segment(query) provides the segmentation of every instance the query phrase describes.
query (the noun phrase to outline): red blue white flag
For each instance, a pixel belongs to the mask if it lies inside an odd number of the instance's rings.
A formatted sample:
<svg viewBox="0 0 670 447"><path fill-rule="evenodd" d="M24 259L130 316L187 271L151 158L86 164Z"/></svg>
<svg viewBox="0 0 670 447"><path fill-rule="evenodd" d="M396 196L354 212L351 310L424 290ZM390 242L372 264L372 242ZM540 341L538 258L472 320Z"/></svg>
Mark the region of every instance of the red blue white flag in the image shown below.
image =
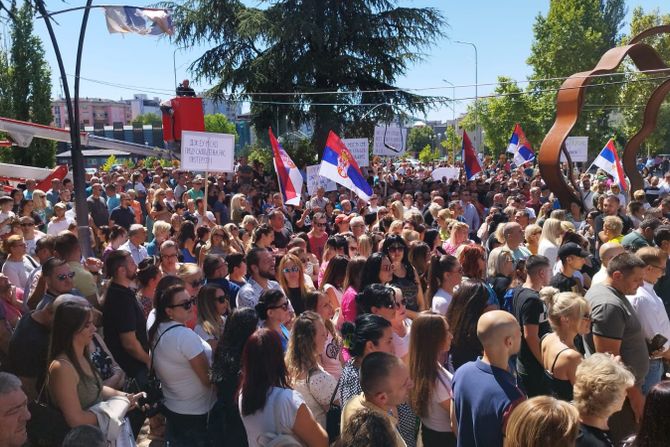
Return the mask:
<svg viewBox="0 0 670 447"><path fill-rule="evenodd" d="M284 203L290 205L300 205L302 186L304 180L302 175L290 157L281 146L275 137L270 127L269 129L269 137L273 152L273 161Z"/></svg>
<svg viewBox="0 0 670 447"><path fill-rule="evenodd" d="M483 171L481 163L473 146L465 130L463 130L462 155L467 181L471 179L475 176Z"/></svg>
<svg viewBox="0 0 670 447"><path fill-rule="evenodd" d="M621 162L618 156L616 148L613 139L610 139L591 165L594 165L604 170L607 174L612 176L622 191L628 190L628 188L625 176Z"/></svg>
<svg viewBox="0 0 670 447"><path fill-rule="evenodd" d="M332 131L330 131L324 151L319 171L319 175L334 181L357 194L360 198L368 202L373 192L355 159L349 150L339 137Z"/></svg>
<svg viewBox="0 0 670 447"><path fill-rule="evenodd" d="M535 154L520 125L517 123L514 129L508 145L507 152L514 154L513 160L516 165L520 166L528 162L532 162L535 158Z"/></svg>

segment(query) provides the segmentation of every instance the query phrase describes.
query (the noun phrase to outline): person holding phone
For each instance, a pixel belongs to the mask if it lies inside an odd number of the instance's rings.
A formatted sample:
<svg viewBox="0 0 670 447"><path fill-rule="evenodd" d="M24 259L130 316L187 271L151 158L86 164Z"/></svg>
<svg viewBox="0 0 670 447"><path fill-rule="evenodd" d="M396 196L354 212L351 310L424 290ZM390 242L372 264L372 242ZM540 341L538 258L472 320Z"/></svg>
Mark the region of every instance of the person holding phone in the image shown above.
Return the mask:
<svg viewBox="0 0 670 447"><path fill-rule="evenodd" d="M663 373L663 359L670 359L670 323L662 300L654 290L654 286L665 273L667 255L658 247L643 247L635 253L647 265L644 269L643 284L637 290L636 294L628 297L640 321L650 354L650 366L642 387L642 391L646 395L653 386L661 381Z"/></svg>

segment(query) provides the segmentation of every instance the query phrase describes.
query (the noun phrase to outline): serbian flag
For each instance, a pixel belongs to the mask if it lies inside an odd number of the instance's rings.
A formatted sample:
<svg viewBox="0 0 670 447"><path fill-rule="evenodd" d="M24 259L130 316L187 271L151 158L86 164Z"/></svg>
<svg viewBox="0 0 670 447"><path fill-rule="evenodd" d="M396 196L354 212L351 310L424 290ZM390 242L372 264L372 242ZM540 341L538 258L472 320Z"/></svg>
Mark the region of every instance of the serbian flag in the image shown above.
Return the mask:
<svg viewBox="0 0 670 447"><path fill-rule="evenodd" d="M320 166L319 175L334 181L339 184L352 191L362 199L368 202L373 192L371 187L367 182L359 166L349 150L337 135L330 130Z"/></svg>
<svg viewBox="0 0 670 447"><path fill-rule="evenodd" d="M269 137L273 151L273 161L283 199L284 204L300 206L303 177L299 170L293 162L289 155L284 150L276 139L270 127L269 130Z"/></svg>
<svg viewBox="0 0 670 447"><path fill-rule="evenodd" d="M171 12L165 9L148 8L129 6L105 6L104 8L107 26L109 33L134 33L144 35L158 35L163 34L174 35Z"/></svg>
<svg viewBox="0 0 670 447"><path fill-rule="evenodd" d="M466 175L467 180L469 180L478 174L483 171L480 160L478 159L477 154L465 130L463 130L462 157L465 169Z"/></svg>
<svg viewBox="0 0 670 447"><path fill-rule="evenodd" d="M529 141L527 139L520 125L516 123L508 145L507 152L514 154L513 160L516 165L520 166L535 159L535 156Z"/></svg>
<svg viewBox="0 0 670 447"><path fill-rule="evenodd" d="M615 182L619 185L622 191L624 191L628 189L622 165L618 156L616 148L613 139L610 139L596 158L591 166L596 166L604 170L605 172L613 177Z"/></svg>

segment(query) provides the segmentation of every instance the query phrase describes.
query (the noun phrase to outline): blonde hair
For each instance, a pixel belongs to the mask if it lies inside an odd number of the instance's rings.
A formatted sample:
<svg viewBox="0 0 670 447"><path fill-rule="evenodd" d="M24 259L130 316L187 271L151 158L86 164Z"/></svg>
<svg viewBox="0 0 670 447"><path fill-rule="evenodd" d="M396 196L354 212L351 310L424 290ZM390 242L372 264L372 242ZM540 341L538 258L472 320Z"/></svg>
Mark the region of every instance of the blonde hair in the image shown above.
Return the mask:
<svg viewBox="0 0 670 447"><path fill-rule="evenodd" d="M657 247L643 247L634 253L647 265L658 264L664 259L667 259L667 256L663 250Z"/></svg>
<svg viewBox="0 0 670 447"><path fill-rule="evenodd" d="M502 266L506 259L507 256L514 261L513 252L507 248L500 247L495 249L490 252L487 264L487 276L492 277L501 272Z"/></svg>
<svg viewBox="0 0 670 447"><path fill-rule="evenodd" d="M246 225L252 225L256 228L258 226L258 222L256 218L252 215L248 215L244 216L241 222L241 227L246 227Z"/></svg>
<svg viewBox="0 0 670 447"><path fill-rule="evenodd" d="M15 243L24 241L23 240L23 236L17 235L10 235L9 238L4 241L3 247L3 251L7 254L9 254L11 249L14 245ZM18 218L17 221L18 223Z"/></svg>
<svg viewBox="0 0 670 447"><path fill-rule="evenodd" d="M387 234L401 234L403 229L404 223L402 220L394 220L390 225Z"/></svg>
<svg viewBox="0 0 670 447"><path fill-rule="evenodd" d="M560 239L563 232L560 220L553 218L546 219L542 228L542 232L540 240L547 240L556 246L560 245Z"/></svg>
<svg viewBox="0 0 670 447"><path fill-rule="evenodd" d="M33 197L34 209L37 210L43 210L47 208L46 197L46 196L45 192L39 189L35 189L33 192Z"/></svg>
<svg viewBox="0 0 670 447"><path fill-rule="evenodd" d="M622 234L623 228L623 223L621 219L617 216L605 216L603 220L603 229L607 229L610 232L617 236Z"/></svg>
<svg viewBox="0 0 670 447"><path fill-rule="evenodd" d="M565 233L569 231L575 232L576 230L574 224L570 221L565 220L561 220L561 228L564 234Z"/></svg>
<svg viewBox="0 0 670 447"><path fill-rule="evenodd" d="M574 392L574 404L580 414L599 417L609 417L612 411L612 407L626 390L635 384L635 376L621 363L608 354L595 353L581 362L576 371L576 381L573 386Z"/></svg>
<svg viewBox="0 0 670 447"><path fill-rule="evenodd" d="M437 214L437 217L444 219L445 221L452 218L452 214L450 210L448 208L444 208L444 209L439 210Z"/></svg>
<svg viewBox="0 0 670 447"><path fill-rule="evenodd" d="M154 223L152 230L152 234L156 237L161 233L165 234L169 234L170 230L171 230L172 226L171 224L165 221L159 220Z"/></svg>
<svg viewBox="0 0 670 447"><path fill-rule="evenodd" d="M536 224L529 224L524 231L524 235L527 242L531 236L537 232L542 232L542 227Z"/></svg>
<svg viewBox="0 0 670 447"><path fill-rule="evenodd" d="M541 289L539 293L540 297L547 306L547 313L550 324L554 330L561 326L561 317L567 317L571 319L581 319L588 311L590 307L585 298L578 294L573 292L561 292L556 288L548 286Z"/></svg>
<svg viewBox="0 0 670 447"><path fill-rule="evenodd" d="M416 231L415 230L403 229L402 234L402 236L408 244L414 241L419 241L420 239L420 234Z"/></svg>
<svg viewBox="0 0 670 447"><path fill-rule="evenodd" d="M192 263L181 263L177 272L177 276L182 280L186 277L193 276L200 273L201 271L200 267L196 264Z"/></svg>
<svg viewBox="0 0 670 447"><path fill-rule="evenodd" d="M287 253L281 259L277 268L277 280L280 286L287 295L289 291L289 286L286 280L283 270L288 263L294 263L299 270L299 286L302 298L309 291L305 283L304 272L304 267L298 256Z"/></svg>
<svg viewBox="0 0 670 447"><path fill-rule="evenodd" d="M579 431L579 412L567 402L559 400L549 396L538 396L523 402L513 410L507 424L505 434L504 447L574 447Z"/></svg>
<svg viewBox="0 0 670 447"><path fill-rule="evenodd" d="M393 215L394 219L400 219L400 220L404 219L404 207L402 202L398 200L397 200L392 203L390 207L391 209L391 214Z"/></svg>
<svg viewBox="0 0 670 447"><path fill-rule="evenodd" d="M360 256L367 258L372 254L372 247L373 243L371 237L366 234L364 234L358 237L358 252Z"/></svg>

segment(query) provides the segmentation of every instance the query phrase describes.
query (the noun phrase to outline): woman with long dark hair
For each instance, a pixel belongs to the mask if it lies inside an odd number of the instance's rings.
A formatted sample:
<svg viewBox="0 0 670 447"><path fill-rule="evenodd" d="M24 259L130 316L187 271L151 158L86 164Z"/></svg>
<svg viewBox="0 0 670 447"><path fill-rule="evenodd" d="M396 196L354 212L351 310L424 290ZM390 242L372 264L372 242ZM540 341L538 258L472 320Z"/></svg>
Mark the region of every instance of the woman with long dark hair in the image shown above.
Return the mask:
<svg viewBox="0 0 670 447"><path fill-rule="evenodd" d="M420 315L413 322L410 340L409 363L410 375L413 381L413 387L410 393L410 403L413 410L421 420L422 424L421 436L424 447L455 447L457 442L453 432L450 413L452 402L452 374L441 365L441 357L450 350L452 338L448 325L444 317L438 314L430 313Z"/></svg>
<svg viewBox="0 0 670 447"><path fill-rule="evenodd" d="M269 289L262 292L259 298L259 301L255 308L259 318L262 322L262 326L267 328L277 333L280 338L283 350L285 351L288 343L290 333L285 325L291 318L289 309L290 303L283 291L279 289Z"/></svg>
<svg viewBox="0 0 670 447"><path fill-rule="evenodd" d="M631 447L647 447L666 446L670 445L670 429L668 421L668 416L670 413L670 381L663 381L652 387L646 397L644 409L639 431L633 440L625 445Z"/></svg>
<svg viewBox="0 0 670 447"><path fill-rule="evenodd" d="M320 284L320 289L327 295L335 309L339 309L340 308L344 291L344 281L346 276L349 260L346 256L340 255L335 255L329 262Z"/></svg>
<svg viewBox="0 0 670 447"><path fill-rule="evenodd" d="M104 385L90 358L89 348L95 331L94 317L91 306L73 300L56 304L48 356L48 371L47 388L53 405L61 411L68 426L73 427L84 425L98 425L98 418L89 409L100 402L115 396L127 397L133 408L142 394L130 395ZM126 433L131 433L129 426Z"/></svg>
<svg viewBox="0 0 670 447"><path fill-rule="evenodd" d="M241 361L243 348L247 340L257 328L259 320L255 310L250 308L235 309L232 314L228 317L221 342L217 346L214 357L211 373L211 381L216 385L217 393L217 414L221 414L223 424L217 431L218 446L245 447L249 445L244 427L241 419L237 401L235 397L238 388L241 371Z"/></svg>
<svg viewBox="0 0 670 447"><path fill-rule="evenodd" d="M166 418L166 440L170 445L181 446L209 446L208 416L215 403L215 392L209 380L209 365L211 357L211 347L194 332L185 326L186 322L193 319L195 299L191 298L184 285L173 285L156 297L156 319L149 331L149 340L153 348L151 355L156 375L160 379L164 396L163 413Z"/></svg>
<svg viewBox="0 0 670 447"><path fill-rule="evenodd" d="M281 340L276 332L266 328L262 328L253 333L245 344L242 356L241 382L238 393L240 414L251 446L264 445L284 435L287 442L293 438L293 445L299 442L310 447L325 447L329 444L326 432L315 420L300 393L291 389L282 350Z"/></svg>
<svg viewBox="0 0 670 447"><path fill-rule="evenodd" d="M477 323L480 317L486 310L488 305L489 293L483 281L479 280L465 280L456 292L447 312L447 320L453 335L450 353L451 361L455 370L468 361L473 361L482 354L483 348L477 336Z"/></svg>
<svg viewBox="0 0 670 447"><path fill-rule="evenodd" d="M416 270L410 263L408 257L408 248L404 239L398 235L388 235L384 241L382 247L382 252L388 256L392 264L392 275L391 284L399 287L402 291L403 295L407 302L407 315L412 319L416 317L417 313L425 309L425 305L423 292L418 274Z"/></svg>
<svg viewBox="0 0 670 447"><path fill-rule="evenodd" d="M357 314L356 303L355 299L358 291L362 290L361 287L363 280L363 275L369 259L376 258L378 254L374 254L366 259L362 257L355 257L348 262L347 269L343 286L344 290L342 297L340 309L337 320L337 327L340 328L345 321L353 322ZM387 258L388 265L390 268L390 262ZM370 269L374 270L371 265ZM376 274L379 278L379 273ZM381 263L381 256L379 260Z"/></svg>
<svg viewBox="0 0 670 447"><path fill-rule="evenodd" d="M197 258L195 252L196 237L195 226L192 221L186 220L182 224L177 237L177 241L180 252L180 261L184 263L197 263Z"/></svg>
<svg viewBox="0 0 670 447"><path fill-rule="evenodd" d="M463 270L456 257L449 255L433 255L431 259L428 274L428 281L427 300L432 311L440 314L446 316L448 308L452 300L455 287L459 285L462 280Z"/></svg>

